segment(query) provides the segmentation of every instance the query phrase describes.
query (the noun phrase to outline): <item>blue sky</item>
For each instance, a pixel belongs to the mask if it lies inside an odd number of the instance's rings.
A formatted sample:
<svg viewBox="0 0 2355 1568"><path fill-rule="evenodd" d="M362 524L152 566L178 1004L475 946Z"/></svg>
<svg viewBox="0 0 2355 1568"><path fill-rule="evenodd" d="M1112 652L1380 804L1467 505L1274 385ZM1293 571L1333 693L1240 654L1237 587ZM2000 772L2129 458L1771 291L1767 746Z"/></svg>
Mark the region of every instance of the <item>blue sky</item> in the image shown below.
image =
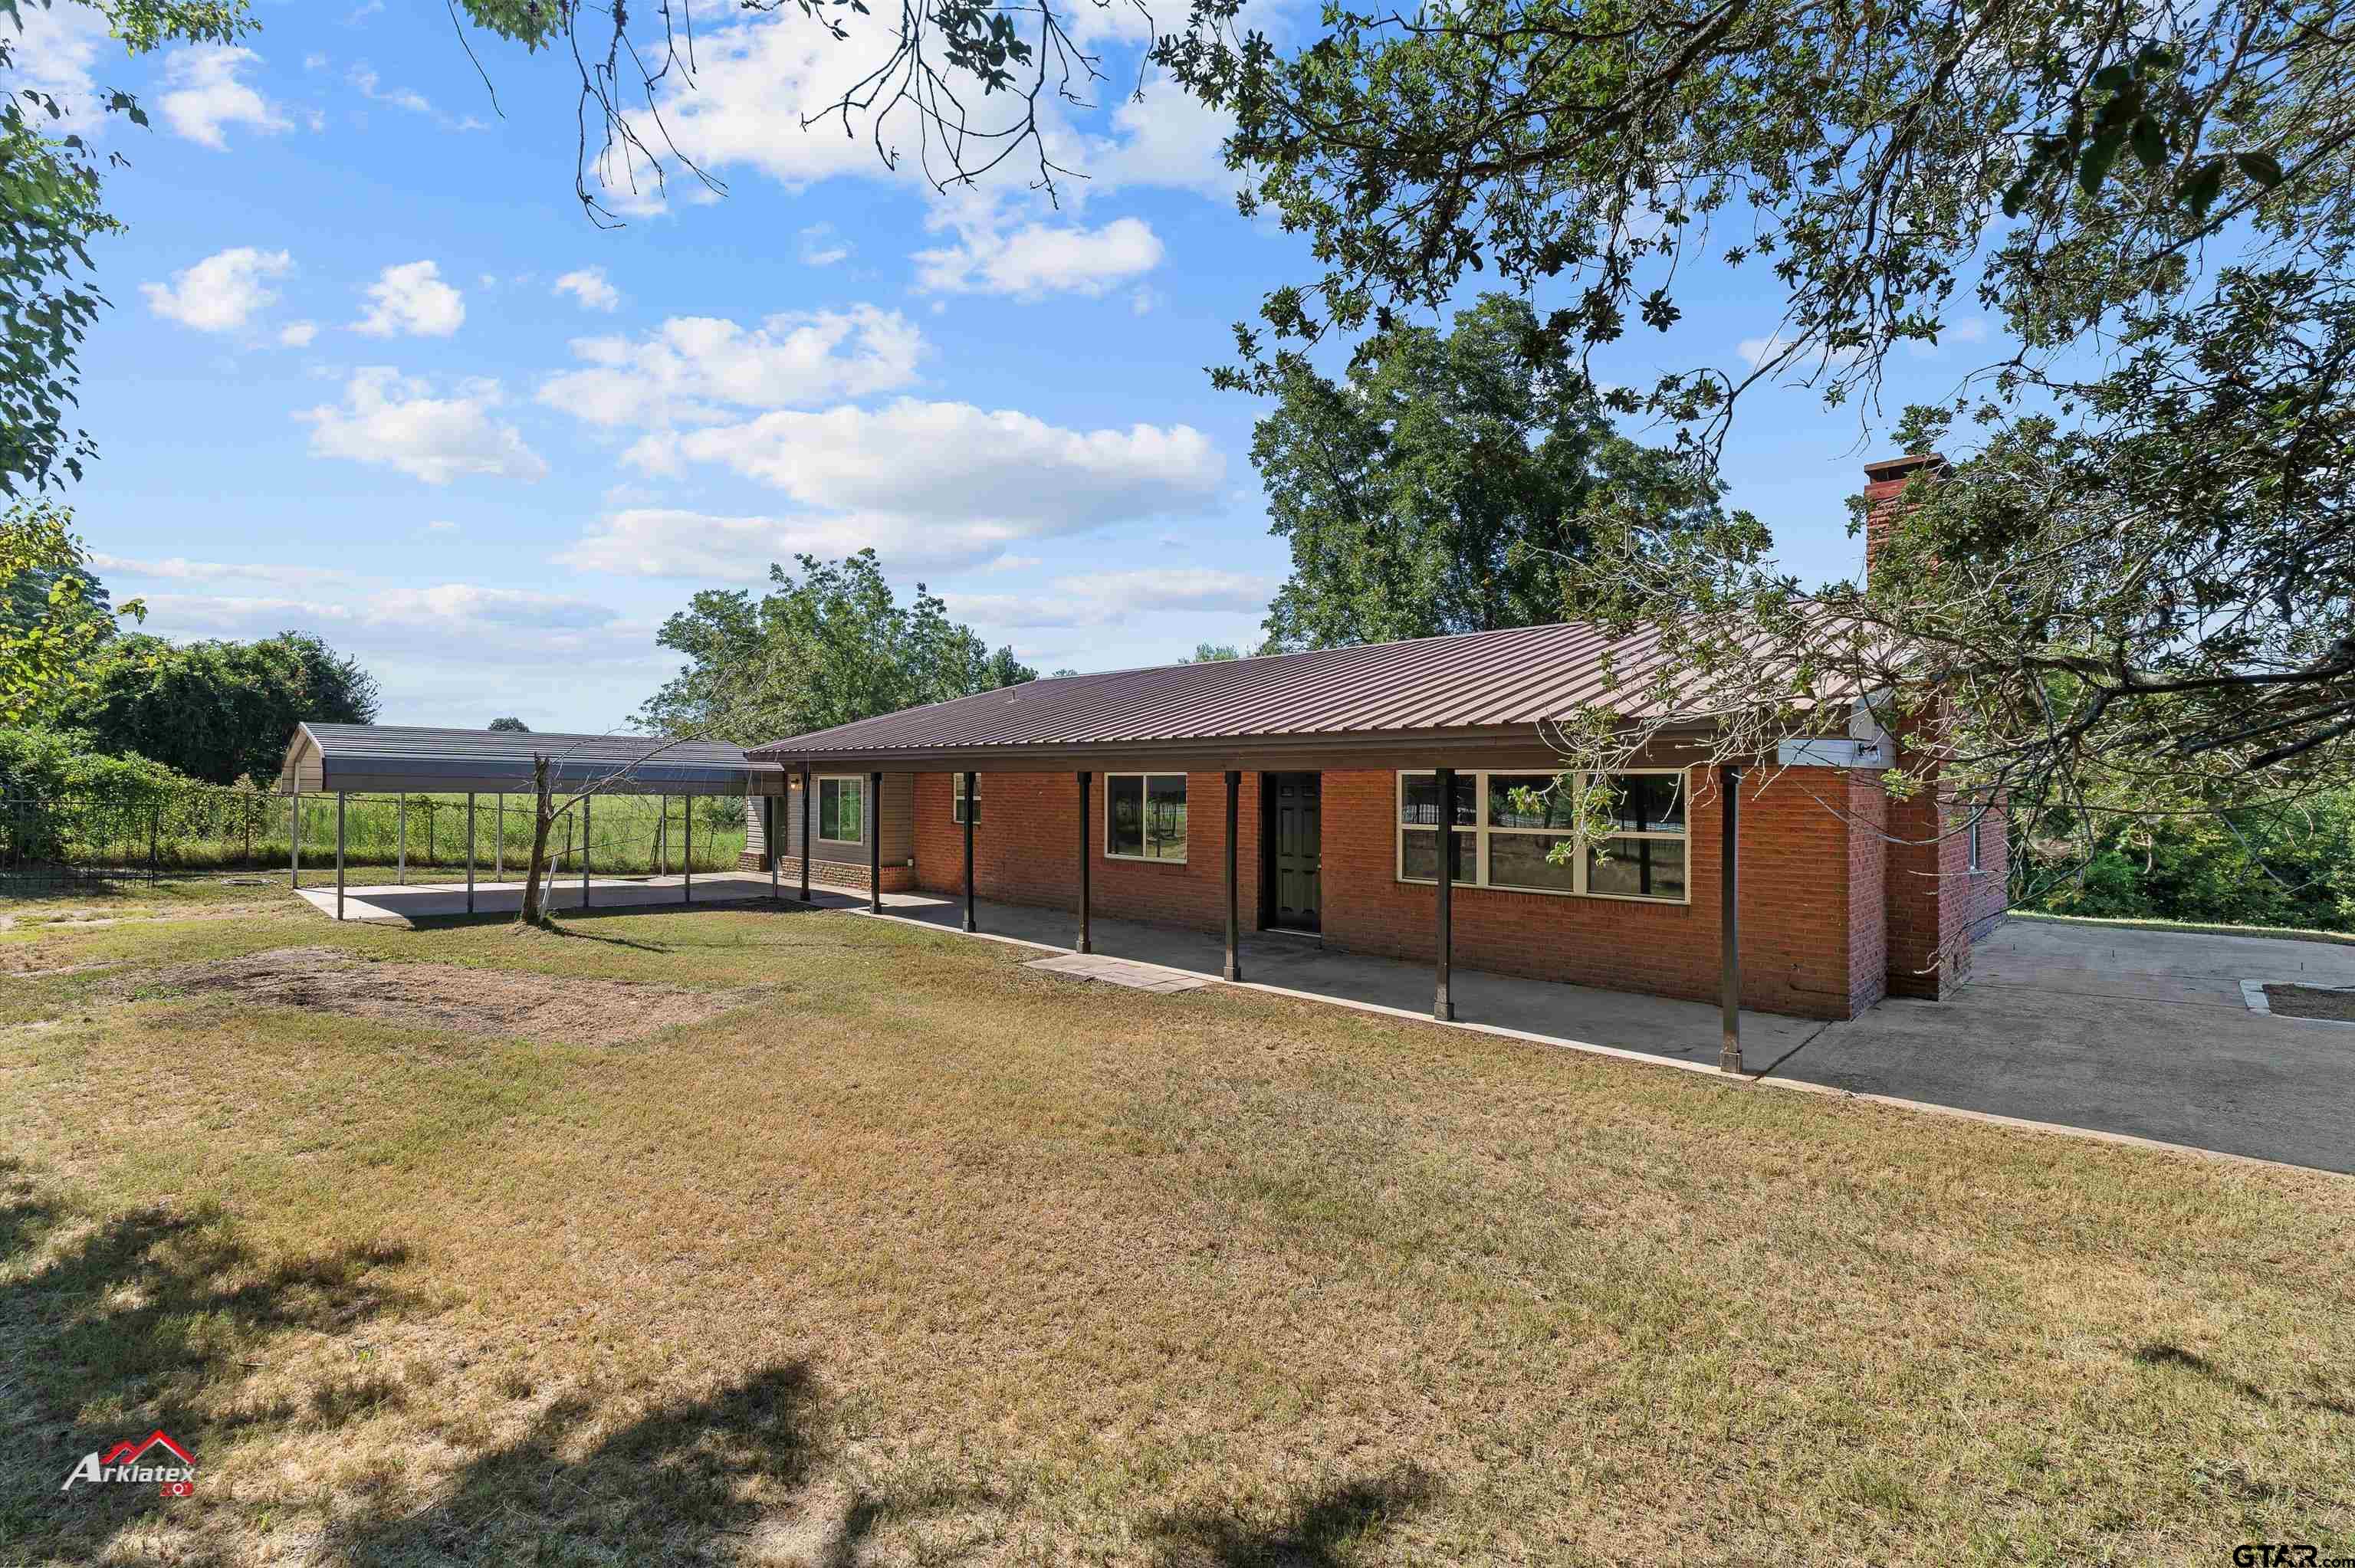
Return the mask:
<svg viewBox="0 0 2355 1568"><path fill-rule="evenodd" d="M1205 374L1268 287L1308 275L1299 240L1235 215L1212 118L1167 88L1056 119L1059 153L1093 177L1067 183L1060 209L1015 175L951 200L835 128L801 131L796 115L877 57L871 38L834 44L799 16L742 19L716 4L698 9L697 85L665 104L677 140L729 188L717 199L692 181L610 196L625 226L596 228L574 202L571 63L481 42L496 110L439 7L263 3L243 50L179 49L130 62L85 7L30 15L18 74L86 101L90 82L140 91L154 127L103 126L101 145L131 159L109 190L130 231L99 248L100 282L115 303L85 348L82 414L101 460L68 498L110 588L148 599L151 630L179 638L314 630L378 673L387 722L478 725L512 712L539 728L612 729L676 666L654 631L698 588L760 585L770 561L875 546L895 584L930 583L959 616L1044 670L1164 662L1204 641L1249 642L1286 565L1248 457L1252 400L1213 391ZM1726 459L1732 496L1774 526L1785 563L1809 579L1854 570L1843 501L1886 447L1882 426L1792 387L1747 403ZM1624 344L1599 368L1614 380L1700 360L1737 368L1774 330L1781 302L1764 272L1700 269L1686 280L1687 320L1670 336ZM1944 392L1977 355L1956 348L1895 361L1888 406ZM1102 38L1116 83L1130 80L1138 35Z"/></svg>

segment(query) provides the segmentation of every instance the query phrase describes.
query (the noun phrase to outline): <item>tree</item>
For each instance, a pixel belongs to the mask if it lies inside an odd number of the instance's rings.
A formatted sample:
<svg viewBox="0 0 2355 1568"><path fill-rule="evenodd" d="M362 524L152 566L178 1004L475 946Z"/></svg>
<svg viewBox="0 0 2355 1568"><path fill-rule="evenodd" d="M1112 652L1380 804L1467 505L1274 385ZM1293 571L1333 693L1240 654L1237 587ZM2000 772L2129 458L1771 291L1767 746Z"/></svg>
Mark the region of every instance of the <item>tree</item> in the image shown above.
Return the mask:
<svg viewBox="0 0 2355 1568"><path fill-rule="evenodd" d="M1232 645L1215 644L1205 641L1198 644L1191 655L1180 660L1179 663L1194 663L1240 661L1243 656L1239 649ZM1073 672L1058 672L1058 673L1070 673Z"/></svg>
<svg viewBox="0 0 2355 1568"><path fill-rule="evenodd" d="M1616 436L1582 371L1545 337L1527 302L1492 293L1456 317L1451 332L1403 327L1373 342L1339 383L1319 373L1303 355L1283 355L1269 383L1278 407L1256 425L1252 453L1266 484L1273 532L1291 540L1295 571L1272 603L1265 628L1277 648L1329 647L1550 622L1562 616L1564 563L1586 556L1596 526L1629 518L1653 528L1683 528L1710 515L1716 495L1688 464Z"/></svg>
<svg viewBox="0 0 2355 1568"><path fill-rule="evenodd" d="M1891 352L1942 342L1966 310L1993 318L2002 341L1943 405L1908 411L1898 434L1914 450L1945 444L1956 462L1913 490L1869 582L1803 587L1775 567L1766 530L1741 513L1679 537L1628 519L1566 570L1570 604L1616 630L1657 636L1653 659L1597 707L1565 716L1566 760L1594 767L1698 719L1719 726L1695 761L1754 758L1785 737L1837 729L1864 696L1908 741L1891 782L1901 791L1997 791L2077 823L2293 805L2355 770L2355 521L2347 504L2355 421L2355 99L2338 90L2355 47L2334 7L2245 0L2192 8L2127 0L2090 10L2028 0L1908 1L1861 10L1828 0L1479 0L1412 14L1340 7L1289 53L1243 27L1240 0L1201 0L1159 54L1186 89L1235 116L1229 162L1318 260L1313 276L1268 294L1220 383L1272 389L1298 344L1367 331L1360 362L1476 272L1558 298L1537 351L1591 355L1642 327L1675 334L1700 254L1756 274L1760 354L1745 373L1717 368L1729 326L1713 312L1706 344L1605 402L1678 427L1679 450L1706 474L1746 390L1767 379L1804 381L1831 403L1871 402Z"/></svg>
<svg viewBox="0 0 2355 1568"><path fill-rule="evenodd" d="M63 702L89 682L91 660L116 636L115 617L144 618L144 604L135 599L116 609L89 570L79 541L69 531L71 513L44 500L13 505L0 521L0 585L5 585L5 599L0 599L0 724L19 724L38 709Z"/></svg>
<svg viewBox="0 0 2355 1568"><path fill-rule="evenodd" d="M378 683L352 659L339 655L314 636L292 631L251 643L212 640L178 645L141 634L114 639L86 685L52 706L48 715L58 726L87 732L101 750L142 755L216 784L274 778L292 734L300 722L373 723L378 710Z"/></svg>
<svg viewBox="0 0 2355 1568"><path fill-rule="evenodd" d="M66 407L75 401L79 346L107 302L92 282L89 242L123 228L102 207L101 165L84 135L59 128L71 113L94 110L144 126L148 120L133 96L116 89L94 90L95 104L65 102L44 90L10 86L0 89L0 492L15 496L80 477L95 447L85 433L67 429ZM133 55L149 53L167 42L229 42L250 27L244 0L64 0L104 14L112 34ZM16 69L23 0L0 0L0 9L15 31L0 29L0 84ZM47 11L54 0L28 0Z"/></svg>
<svg viewBox="0 0 2355 1568"><path fill-rule="evenodd" d="M772 591L757 601L744 590L704 590L694 595L687 609L666 620L657 641L686 655L689 662L641 709L642 726L668 735L692 734L747 745L1037 679L1006 647L992 652L968 627L949 620L944 603L919 582L913 604L900 605L870 548L836 563L799 556L800 578L771 567Z"/></svg>
<svg viewBox="0 0 2355 1568"><path fill-rule="evenodd" d="M489 731L495 733L530 733L529 728L520 718L509 716L496 718L487 726Z"/></svg>

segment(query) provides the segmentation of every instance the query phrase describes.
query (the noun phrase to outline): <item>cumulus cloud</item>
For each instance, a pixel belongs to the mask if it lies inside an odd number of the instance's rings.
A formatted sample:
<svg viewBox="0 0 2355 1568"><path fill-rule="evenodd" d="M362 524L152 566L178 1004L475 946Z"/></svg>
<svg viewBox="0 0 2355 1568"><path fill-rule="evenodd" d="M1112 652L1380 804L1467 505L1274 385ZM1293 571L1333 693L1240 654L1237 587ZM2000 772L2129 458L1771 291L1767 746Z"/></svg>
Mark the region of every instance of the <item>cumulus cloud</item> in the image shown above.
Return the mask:
<svg viewBox="0 0 2355 1568"><path fill-rule="evenodd" d="M176 582L211 584L234 582L252 587L271 587L284 589L346 583L356 580L353 573L341 569L281 563L243 563L200 561L177 556L159 558L121 556L94 552L91 558L95 567L111 574Z"/></svg>
<svg viewBox="0 0 2355 1568"><path fill-rule="evenodd" d="M1146 223L1135 217L1121 217L1092 230L1074 224L1030 224L1007 234L985 228L967 231L957 245L915 252L918 289L928 291L1001 293L1029 301L1052 293L1071 292L1094 298L1156 268L1164 257L1163 244Z"/></svg>
<svg viewBox="0 0 2355 1568"><path fill-rule="evenodd" d="M299 320L288 323L280 329L278 340L282 345L293 347L307 347L315 338L318 329L317 323L308 320Z"/></svg>
<svg viewBox="0 0 2355 1568"><path fill-rule="evenodd" d="M197 44L178 48L165 60L163 92L157 103L165 122L177 134L216 150L227 150L226 126L240 124L268 134L290 130L292 122L257 90L239 79L240 72L261 62L261 57L248 48L222 44Z"/></svg>
<svg viewBox="0 0 2355 1568"><path fill-rule="evenodd" d="M859 304L846 310L781 313L750 330L728 319L703 317L672 317L653 332L634 339L620 335L576 339L570 346L587 367L549 376L538 391L538 401L602 427L726 419L729 408L779 408L871 395L911 385L925 348L921 332L900 313Z"/></svg>
<svg viewBox="0 0 2355 1568"><path fill-rule="evenodd" d="M1137 615L1167 612L1263 614L1275 585L1264 577L1207 567L1155 567L1067 576L1052 579L1045 592L1037 595L945 594L955 615L996 628L1021 630L1100 627L1119 624Z"/></svg>
<svg viewBox="0 0 2355 1568"><path fill-rule="evenodd" d="M1021 542L1074 534L1116 523L1183 514L1216 499L1224 462L1206 437L1186 426L1083 431L1055 427L1022 413L903 398L876 411L846 407L819 413L776 411L740 425L665 433L633 450L634 461L659 471L692 461L719 463L783 492L794 506L782 514L726 516L680 509L637 507L613 512L558 558L579 568L644 576L757 577L770 562L804 553L832 556L871 545L897 570L947 569L994 562Z"/></svg>
<svg viewBox="0 0 2355 1568"><path fill-rule="evenodd" d="M425 380L404 376L391 367L375 366L355 371L347 382L343 407L320 406L295 415L312 427L312 453L390 468L429 483L442 484L462 474L538 481L549 468L513 425L498 423L495 412L504 399L496 381L475 379L460 384L453 397L436 397Z"/></svg>
<svg viewBox="0 0 2355 1568"><path fill-rule="evenodd" d="M571 295L585 308L604 312L613 312L622 301L617 288L609 281L602 267L590 267L568 272L556 279L552 288L556 293Z"/></svg>
<svg viewBox="0 0 2355 1568"><path fill-rule="evenodd" d="M139 285L152 310L160 316L202 332L224 332L239 329L278 298L267 281L282 275L291 269L291 256L286 250L264 251L250 246L220 251L173 274L170 284L147 282Z"/></svg>
<svg viewBox="0 0 2355 1568"><path fill-rule="evenodd" d="M58 101L62 118L52 122L42 113L43 127L52 133L92 135L101 131L109 116L103 111L91 72L101 51L112 46L107 16L97 8L74 4L48 7L18 6L14 19L11 90L38 90Z"/></svg>
<svg viewBox="0 0 2355 1568"><path fill-rule="evenodd" d="M365 290L371 305L352 329L367 335L388 337L400 334L449 336L464 323L465 309L461 291L440 280L436 262L428 260L385 267L377 281Z"/></svg>

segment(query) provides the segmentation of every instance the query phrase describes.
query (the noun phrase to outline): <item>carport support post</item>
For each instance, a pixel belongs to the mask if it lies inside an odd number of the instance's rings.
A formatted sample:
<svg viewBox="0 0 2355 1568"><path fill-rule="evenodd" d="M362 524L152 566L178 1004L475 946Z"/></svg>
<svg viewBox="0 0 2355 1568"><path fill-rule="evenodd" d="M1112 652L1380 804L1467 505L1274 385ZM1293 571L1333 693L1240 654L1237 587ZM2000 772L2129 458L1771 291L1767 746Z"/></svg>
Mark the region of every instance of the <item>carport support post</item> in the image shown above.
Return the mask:
<svg viewBox="0 0 2355 1568"><path fill-rule="evenodd" d="M583 898L582 907L585 912L591 906L591 858L590 854L591 803L589 796L585 793L581 797L581 875Z"/></svg>
<svg viewBox="0 0 2355 1568"><path fill-rule="evenodd" d="M466 863L467 914L475 913L475 793L468 792L466 799Z"/></svg>
<svg viewBox="0 0 2355 1568"><path fill-rule="evenodd" d="M495 794L495 814L496 821L495 850L495 878L503 880L504 871L504 793Z"/></svg>
<svg viewBox="0 0 2355 1568"><path fill-rule="evenodd" d="M1436 768L1438 841L1435 988L1433 1015L1437 1021L1453 1022L1455 1017L1452 997L1452 889L1455 877L1454 768Z"/></svg>
<svg viewBox="0 0 2355 1568"><path fill-rule="evenodd" d="M1238 895L1238 854L1240 771L1226 771L1224 876L1225 906L1225 951L1223 979L1237 982L1242 978L1240 963L1240 937Z"/></svg>
<svg viewBox="0 0 2355 1568"><path fill-rule="evenodd" d="M290 799L290 887L299 888L299 874L301 792L297 789Z"/></svg>
<svg viewBox="0 0 2355 1568"><path fill-rule="evenodd" d="M339 789L336 793L336 919L340 922L345 918L346 800L346 792Z"/></svg>
<svg viewBox="0 0 2355 1568"><path fill-rule="evenodd" d="M805 904L811 903L810 863L814 781L811 767L805 763L801 771L802 792L800 853L799 862L800 878L800 900Z"/></svg>
<svg viewBox="0 0 2355 1568"><path fill-rule="evenodd" d="M692 903L692 796L683 797L683 903Z"/></svg>
<svg viewBox="0 0 2355 1568"><path fill-rule="evenodd" d="M881 861L879 838L880 798L884 775L879 771L871 771L869 775L866 814L870 879L870 913L880 914L882 910L881 890L879 885ZM808 846L805 843L805 858Z"/></svg>
<svg viewBox="0 0 2355 1568"><path fill-rule="evenodd" d="M1739 1029L1740 966L1738 906L1738 853L1740 768L1729 766L1721 768L1721 968L1722 1038L1720 1064L1721 1071L1736 1074L1744 1072Z"/></svg>
<svg viewBox="0 0 2355 1568"><path fill-rule="evenodd" d="M1079 796L1078 879L1078 927L1075 950L1082 954L1092 953L1090 916L1091 837L1091 772L1083 770L1077 773Z"/></svg>
<svg viewBox="0 0 2355 1568"><path fill-rule="evenodd" d="M969 770L963 775L964 800L963 846L964 906L962 928L967 932L976 932L975 874L975 832L976 810L976 774Z"/></svg>
<svg viewBox="0 0 2355 1568"><path fill-rule="evenodd" d="M406 804L404 792L397 796L397 884L405 885L406 832L405 819Z"/></svg>

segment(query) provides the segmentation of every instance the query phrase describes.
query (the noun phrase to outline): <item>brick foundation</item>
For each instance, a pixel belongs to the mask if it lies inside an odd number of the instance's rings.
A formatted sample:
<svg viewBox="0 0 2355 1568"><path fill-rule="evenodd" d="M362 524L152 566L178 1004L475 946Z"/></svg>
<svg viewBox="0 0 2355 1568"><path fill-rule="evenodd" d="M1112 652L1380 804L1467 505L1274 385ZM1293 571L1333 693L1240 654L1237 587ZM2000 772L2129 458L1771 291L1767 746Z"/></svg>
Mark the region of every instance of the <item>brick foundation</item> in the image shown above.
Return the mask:
<svg viewBox="0 0 2355 1568"><path fill-rule="evenodd" d="M868 867L863 863L853 863L821 859L811 862L811 885L866 892L868 888ZM882 868L882 892L910 891L915 887L915 870L903 864L886 864ZM801 859L789 855L778 859L778 880L784 887L798 889L801 874ZM766 858L747 853L740 857L740 869L767 871Z"/></svg>

